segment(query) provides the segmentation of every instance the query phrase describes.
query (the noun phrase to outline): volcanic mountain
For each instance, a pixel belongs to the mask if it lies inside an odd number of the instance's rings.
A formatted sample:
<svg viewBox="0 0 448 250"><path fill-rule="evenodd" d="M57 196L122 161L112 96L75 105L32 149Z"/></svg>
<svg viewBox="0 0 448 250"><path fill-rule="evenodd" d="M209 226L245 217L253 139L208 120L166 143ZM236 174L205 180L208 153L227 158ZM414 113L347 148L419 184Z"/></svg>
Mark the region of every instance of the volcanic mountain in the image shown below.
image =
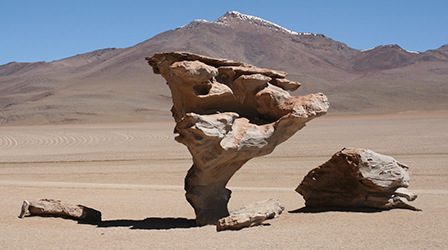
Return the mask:
<svg viewBox="0 0 448 250"><path fill-rule="evenodd" d="M288 78L302 83L302 87L293 94L302 95L314 92L323 92L328 96L331 106L329 114L375 114L448 110L448 44L436 49L420 53L405 51L397 45L378 46L369 50L358 50L320 34L294 32L268 21L252 16L231 11L214 21L196 20L184 26L164 32L132 47L120 49L110 48L91 52L51 62L21 63L14 62L0 66L0 125L126 122L134 122L164 119L170 119L171 99L169 89L160 75L154 75L144 58L160 52L182 51L245 62L260 67L285 71L289 73Z"/></svg>

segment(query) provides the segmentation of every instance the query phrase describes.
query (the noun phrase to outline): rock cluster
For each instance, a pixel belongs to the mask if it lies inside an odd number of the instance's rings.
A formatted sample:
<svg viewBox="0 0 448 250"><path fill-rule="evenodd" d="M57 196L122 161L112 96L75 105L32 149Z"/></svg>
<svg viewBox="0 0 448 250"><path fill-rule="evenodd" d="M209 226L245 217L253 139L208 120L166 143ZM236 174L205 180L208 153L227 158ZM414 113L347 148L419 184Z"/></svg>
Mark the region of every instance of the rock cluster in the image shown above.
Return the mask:
<svg viewBox="0 0 448 250"><path fill-rule="evenodd" d="M251 158L271 153L278 144L282 143L303 127L310 120L326 113L329 106L326 96L320 93L299 97L291 96L286 90L292 91L298 88L301 84L286 79L286 72L258 68L248 64L224 59L218 59L187 53L171 52L157 54L146 58L156 74L160 74L166 79L172 94L173 103L172 114L176 123L175 132L179 134L176 138L177 141L186 145L193 157L193 164L185 179L186 199L194 207L197 225L215 224L220 219L229 215L227 205L231 191L225 188L229 180L237 170Z"/></svg>
<svg viewBox="0 0 448 250"><path fill-rule="evenodd" d="M101 221L101 212L91 208L81 205L76 205L63 202L59 200L51 199L41 199L36 201L29 201L25 200L22 205L21 212L18 218L23 218L27 215L40 215L49 216L66 217L78 220L86 221L91 222L97 222Z"/></svg>
<svg viewBox="0 0 448 250"><path fill-rule="evenodd" d="M414 210L419 210L405 202L416 200L416 195L407 190L409 183L408 167L389 156L382 155L366 149L344 148L331 157L332 158L322 165L310 171L295 190L303 196L307 207L342 207L346 208L367 207L383 209L400 208L406 208Z"/></svg>

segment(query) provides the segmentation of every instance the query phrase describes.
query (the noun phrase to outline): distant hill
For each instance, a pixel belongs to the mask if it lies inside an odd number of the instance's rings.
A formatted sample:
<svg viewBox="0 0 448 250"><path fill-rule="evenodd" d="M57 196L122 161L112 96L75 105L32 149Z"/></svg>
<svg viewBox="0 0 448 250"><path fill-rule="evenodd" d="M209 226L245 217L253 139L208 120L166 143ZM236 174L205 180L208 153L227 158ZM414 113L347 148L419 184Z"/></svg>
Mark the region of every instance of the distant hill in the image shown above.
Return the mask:
<svg viewBox="0 0 448 250"><path fill-rule="evenodd" d="M171 102L169 89L160 75L154 75L144 58L158 52L185 51L213 57L224 58L245 62L260 67L288 71L288 79L299 81L303 86L292 95L302 95L314 92L324 92L329 98L331 105L329 114L376 114L448 110L448 44L436 49L420 53L405 51L397 45L380 46L367 50L358 50L320 34L294 32L268 21L236 12L228 12L214 21L196 20L182 27L167 31L132 47L120 49L111 48L91 52L51 62L21 63L14 62L0 66L0 125L21 125L44 124L133 122L170 119Z"/></svg>

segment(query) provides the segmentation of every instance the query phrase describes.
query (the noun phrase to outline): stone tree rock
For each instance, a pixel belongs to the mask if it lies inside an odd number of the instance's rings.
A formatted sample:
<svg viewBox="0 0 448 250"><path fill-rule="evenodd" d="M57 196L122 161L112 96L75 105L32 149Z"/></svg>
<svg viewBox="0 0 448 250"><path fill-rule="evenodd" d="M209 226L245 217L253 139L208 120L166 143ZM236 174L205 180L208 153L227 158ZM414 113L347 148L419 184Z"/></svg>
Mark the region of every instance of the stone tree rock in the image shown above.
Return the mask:
<svg viewBox="0 0 448 250"><path fill-rule="evenodd" d="M306 207L343 207L347 208L362 207L367 207L383 209L400 208L406 208L414 210L418 209L406 203L406 201L412 201L416 199L416 195L407 190L409 183L408 167L389 156L382 155L366 149L345 148L333 155L331 159L322 165L310 171L295 190L302 195L305 200Z"/></svg>
<svg viewBox="0 0 448 250"><path fill-rule="evenodd" d="M293 97L283 89L294 90L300 87L299 83L287 80L285 72L258 68L248 64L224 59L217 59L188 53L173 52L156 54L146 58L156 74L160 74L166 79L172 94L173 103L172 112L176 125L174 132L180 134L176 137L177 141L186 145L193 157L193 164L185 179L186 199L194 207L197 225L214 224L220 219L229 215L227 205L231 191L225 188L229 180L237 170L251 158L271 153L276 146L290 137L310 120L326 113L329 106L326 96L320 93L299 97Z"/></svg>
<svg viewBox="0 0 448 250"><path fill-rule="evenodd" d="M62 217L66 217L78 220L92 222L97 222L101 221L101 212L97 210L81 205L76 205L63 202L59 200L49 199L41 199L36 201L24 201L22 205L21 212L18 218L23 218L27 215L41 215Z"/></svg>

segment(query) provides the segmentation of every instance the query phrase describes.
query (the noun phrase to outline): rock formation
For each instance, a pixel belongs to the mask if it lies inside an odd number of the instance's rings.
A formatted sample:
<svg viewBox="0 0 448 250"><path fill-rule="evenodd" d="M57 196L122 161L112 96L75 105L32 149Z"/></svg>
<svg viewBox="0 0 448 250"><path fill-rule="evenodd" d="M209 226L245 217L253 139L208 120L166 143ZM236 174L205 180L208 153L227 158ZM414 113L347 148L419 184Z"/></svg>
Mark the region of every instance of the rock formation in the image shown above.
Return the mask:
<svg viewBox="0 0 448 250"><path fill-rule="evenodd" d="M284 208L277 199L273 199L249 205L236 210L230 212L230 216L220 219L217 223L217 231L228 230L237 230L246 227L250 227L259 225L265 221L265 220L274 218L280 215L284 209Z"/></svg>
<svg viewBox="0 0 448 250"><path fill-rule="evenodd" d="M185 181L186 199L194 207L197 225L214 224L220 219L229 215L227 205L231 191L225 188L229 180L238 169L251 158L271 153L276 146L290 137L310 120L326 113L329 106L327 98L321 93L298 97L293 97L283 89L294 90L300 87L299 83L287 80L285 72L258 68L248 64L224 59L217 59L188 53L173 52L156 54L152 57L146 58L156 74L160 74L166 79L172 94L173 103L172 112L176 125L174 132L180 134L176 137L177 141L186 145L193 157L193 165L188 172Z"/></svg>
<svg viewBox="0 0 448 250"><path fill-rule="evenodd" d="M366 149L345 148L333 155L331 159L322 165L310 171L304 178L296 190L299 193L304 197L307 207L323 208L326 207L341 207L346 208L367 207L383 209L400 208L406 208L414 210L418 209L406 203L406 201L412 201L416 199L416 195L407 190L409 183L408 167L389 156L382 155Z"/></svg>
<svg viewBox="0 0 448 250"><path fill-rule="evenodd" d="M101 212L91 208L81 205L76 205L63 202L59 200L49 199L41 199L36 201L24 201L22 205L21 212L18 218L23 218L27 215L37 215L52 216L73 218L73 219L91 222L97 222L101 221Z"/></svg>

